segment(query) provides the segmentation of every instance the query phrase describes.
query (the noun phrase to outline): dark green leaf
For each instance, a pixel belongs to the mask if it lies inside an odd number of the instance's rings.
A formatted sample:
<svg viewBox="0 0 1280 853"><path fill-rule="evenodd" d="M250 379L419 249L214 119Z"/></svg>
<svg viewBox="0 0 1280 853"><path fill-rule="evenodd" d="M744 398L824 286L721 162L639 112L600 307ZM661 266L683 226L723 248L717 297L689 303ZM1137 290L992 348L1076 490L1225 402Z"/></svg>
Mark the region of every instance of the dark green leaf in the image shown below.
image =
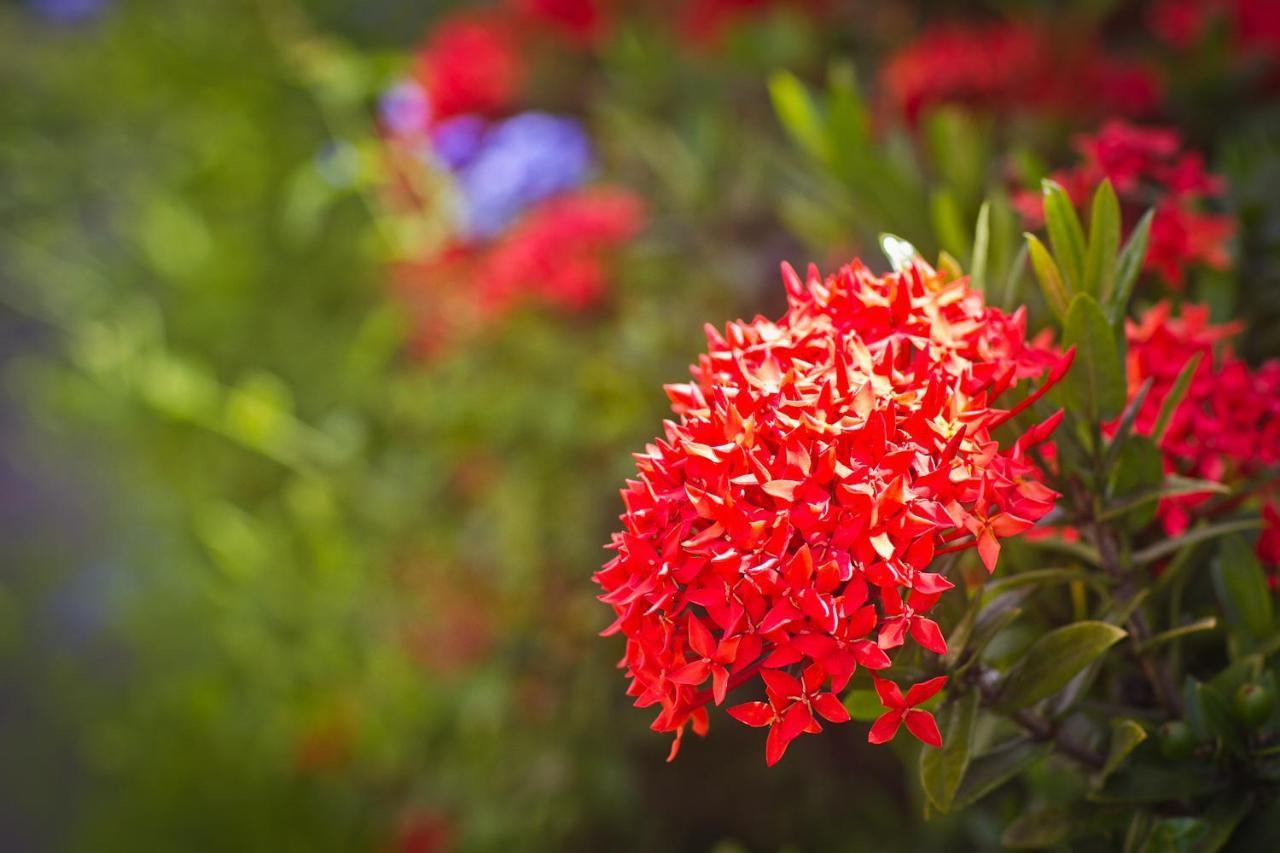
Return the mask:
<svg viewBox="0 0 1280 853"><path fill-rule="evenodd" d="M870 689L855 689L849 691L844 698L844 704L849 711L852 719L865 722L873 721L883 714L885 710L875 691Z"/></svg>
<svg viewBox="0 0 1280 853"><path fill-rule="evenodd" d="M1005 743L993 750L972 760L953 802L953 809L961 809L975 802L993 791L1051 752L1051 745L1026 738L1017 738Z"/></svg>
<svg viewBox="0 0 1280 853"><path fill-rule="evenodd" d="M1056 316L1061 319L1065 319L1071 296L1071 292L1051 254L1033 234L1025 233L1026 244L1034 271L1049 306Z"/></svg>
<svg viewBox="0 0 1280 853"><path fill-rule="evenodd" d="M997 704L1001 710L1011 712L1025 708L1052 695L1065 686L1074 676L1127 634L1122 629L1102 622L1084 621L1059 628L1038 639L1013 669L1007 674L1002 683Z"/></svg>
<svg viewBox="0 0 1280 853"><path fill-rule="evenodd" d="M974 731L978 716L980 697L978 691L972 690L943 706L938 721L943 737L943 747L939 749L924 749L920 755L920 771L923 788L933 807L942 813L948 812L970 762Z"/></svg>
<svg viewBox="0 0 1280 853"><path fill-rule="evenodd" d="M1045 220L1053 252L1069 289L1082 290L1085 259L1085 243L1083 230L1073 204L1064 189L1054 181L1046 179L1042 182Z"/></svg>
<svg viewBox="0 0 1280 853"><path fill-rule="evenodd" d="M1057 806L1025 813L1014 821L1006 828L1001 837L1001 844L1005 847L1013 849L1039 849L1059 845L1068 838L1073 827L1073 816L1065 809Z"/></svg>
<svg viewBox="0 0 1280 853"><path fill-rule="evenodd" d="M1255 529L1262 525L1261 519L1255 518L1196 527L1177 537L1160 541L1133 554L1133 561L1136 566L1146 565L1199 543L1230 534Z"/></svg>
<svg viewBox="0 0 1280 853"><path fill-rule="evenodd" d="M1110 493L1116 498L1116 504L1107 508L1102 517L1109 519L1125 516L1130 530L1141 530L1154 518L1161 485L1164 479L1164 455L1152 440L1142 436L1133 436L1123 447L1119 453L1111 473ZM1156 495L1148 500L1148 495Z"/></svg>
<svg viewBox="0 0 1280 853"><path fill-rule="evenodd" d="M1104 180L1093 196L1088 246L1082 290L1096 296L1105 305L1114 288L1116 265L1121 229L1119 203L1109 180Z"/></svg>
<svg viewBox="0 0 1280 853"><path fill-rule="evenodd" d="M1270 635L1274 616L1270 590L1264 572L1252 549L1239 536L1231 536L1223 541L1212 569L1212 574L1215 590L1224 610L1228 624L1237 632L1243 632L1243 638L1253 644Z"/></svg>
<svg viewBox="0 0 1280 853"><path fill-rule="evenodd" d="M1111 724L1111 740L1107 758L1104 766L1094 778L1094 785L1102 785L1109 776L1122 766L1131 754L1148 736L1146 730L1133 719L1114 719Z"/></svg>
<svg viewBox="0 0 1280 853"><path fill-rule="evenodd" d="M1092 423L1101 423L1116 417L1124 407L1127 396L1126 387L1126 375L1114 332L1095 299L1087 294L1077 294L1071 302L1064 324L1064 346L1076 346L1076 359L1066 379L1068 395L1074 410L1083 415Z"/></svg>

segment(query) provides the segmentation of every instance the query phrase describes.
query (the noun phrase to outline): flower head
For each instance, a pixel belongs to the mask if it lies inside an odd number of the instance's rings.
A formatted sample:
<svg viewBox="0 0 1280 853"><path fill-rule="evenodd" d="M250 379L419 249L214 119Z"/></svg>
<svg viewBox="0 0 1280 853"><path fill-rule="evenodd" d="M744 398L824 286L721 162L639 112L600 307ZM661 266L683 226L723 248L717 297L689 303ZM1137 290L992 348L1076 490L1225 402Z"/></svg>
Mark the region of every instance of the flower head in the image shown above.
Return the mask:
<svg viewBox="0 0 1280 853"><path fill-rule="evenodd" d="M419 57L417 78L430 97L433 114L437 120L464 113L495 114L508 107L514 100L524 82L525 63L518 49L518 40L513 30L505 20L496 16L472 15L457 15L439 25Z"/></svg>
<svg viewBox="0 0 1280 853"><path fill-rule="evenodd" d="M494 125L474 139L475 148L468 152L463 130L455 125L436 137L435 148L449 152L451 159L459 164L456 173L463 199L463 234L473 240L491 239L503 231L526 210L539 202L582 185L595 167L591 143L581 124L574 119L531 111L518 114Z"/></svg>
<svg viewBox="0 0 1280 853"><path fill-rule="evenodd" d="M978 545L987 568L994 570L1001 538L1031 525L1049 511L1056 498L1024 457L1025 448L1048 437L1056 416L1004 449L990 433L1030 404L1064 373L1071 360L1028 344L1022 311L1009 316L991 307L961 279L948 281L918 260L904 272L877 277L857 260L824 281L812 267L806 283L784 266L789 309L781 319L730 323L723 333L708 327L709 350L692 369L694 382L666 388L677 418L637 458L638 475L623 491L625 528L611 539L616 556L594 575L617 618L604 634L623 633L627 640L623 666L638 707L661 706L652 728L676 733L678 745L686 725L705 731L708 705L760 674L768 701L739 706L733 715L750 725L771 726L767 759L775 762L792 738L844 718L827 697L843 689L858 666L885 672L892 664L887 652L911 641L937 653L946 649L942 632L925 614L951 583L929 567L937 555ZM1010 410L995 407L997 396L1048 371L1046 382Z"/></svg>
<svg viewBox="0 0 1280 853"><path fill-rule="evenodd" d="M534 25L546 28L574 44L586 47L598 42L609 32L610 20L603 0L511 0L516 12Z"/></svg>

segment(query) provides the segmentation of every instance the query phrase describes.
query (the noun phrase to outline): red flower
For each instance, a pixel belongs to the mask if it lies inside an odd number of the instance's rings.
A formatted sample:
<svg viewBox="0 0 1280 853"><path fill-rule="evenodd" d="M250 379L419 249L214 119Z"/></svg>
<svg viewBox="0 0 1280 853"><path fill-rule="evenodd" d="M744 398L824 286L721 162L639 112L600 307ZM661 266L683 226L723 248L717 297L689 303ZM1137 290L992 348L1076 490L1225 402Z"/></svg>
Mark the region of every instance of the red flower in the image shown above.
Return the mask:
<svg viewBox="0 0 1280 853"><path fill-rule="evenodd" d="M610 24L603 0L510 0L516 11L537 26L545 27L581 46L590 46L597 43L607 34Z"/></svg>
<svg viewBox="0 0 1280 853"><path fill-rule="evenodd" d="M936 748L942 745L941 735L933 715L916 707L930 699L943 688L948 680L946 676L940 676L910 687L905 697L896 683L880 678L873 678L875 688L882 704L889 710L875 721L870 730L867 740L874 745L892 741L903 722L914 736L925 744Z"/></svg>
<svg viewBox="0 0 1280 853"><path fill-rule="evenodd" d="M1058 416L1028 430L1013 446L1002 449L989 432L1030 405L1063 375L1070 361L1027 343L1023 312L1005 315L968 289L966 279L948 281L920 261L903 273L876 277L857 261L824 281L812 267L806 283L784 266L789 309L777 323L762 318L729 324L723 334L708 328L709 350L692 369L695 382L666 388L678 420L665 424L665 434L637 456L638 477L624 488L624 529L611 539L616 556L594 575L617 618L604 634L623 633L627 640L623 661L637 707L661 706L652 728L677 734L673 757L687 723L706 729L706 706L760 674L769 701L737 706L732 715L751 725L770 725L769 763L801 732L818 730L814 713L836 723L843 716L825 696L843 689L859 665L882 672L892 664L885 652L911 639L935 653L946 649L941 630L925 614L951 582L928 569L936 554L961 550L1030 526L1047 513L1056 499L1024 456L1027 448L1048 438ZM1045 382L1010 410L994 407L997 396L1048 371Z"/></svg>
<svg viewBox="0 0 1280 853"><path fill-rule="evenodd" d="M833 723L842 723L850 720L849 712L834 693L819 691L828 676L819 664L813 664L806 668L799 680L779 670L763 670L761 676L765 683L768 702L750 702L728 709L730 715L751 727L771 726L766 743L766 764L771 767L780 760L792 740L804 733L819 733L822 729L817 720L819 716Z"/></svg>
<svg viewBox="0 0 1280 853"><path fill-rule="evenodd" d="M1236 226L1229 216L1206 213L1202 209L1205 199L1223 193L1223 180L1207 171L1199 153L1185 151L1178 133L1169 129L1140 127L1119 121L1108 122L1095 136L1081 136L1076 145L1085 162L1054 176L1078 207L1088 203L1093 188L1105 178L1110 180L1120 200L1126 226L1131 228L1150 205L1156 207L1144 269L1158 274L1171 288L1182 289L1188 267L1199 264L1224 270L1231 262L1228 247ZM1015 200L1027 224L1037 228L1043 223L1040 192L1021 192Z"/></svg>
<svg viewBox="0 0 1280 853"><path fill-rule="evenodd" d="M1251 368L1231 352L1224 342L1239 331L1239 325L1211 325L1207 307L1187 305L1176 316L1168 303L1161 302L1145 313L1139 321L1127 323L1128 355L1128 385L1132 396L1149 379L1153 385L1135 422L1136 432L1150 435L1164 401L1184 367L1197 354L1201 358L1182 402L1174 411L1160 443L1167 471L1218 482L1232 482L1280 462L1280 359ZM1158 511L1167 532L1175 535L1187 528L1191 513L1206 497L1189 495L1161 501Z"/></svg>
<svg viewBox="0 0 1280 853"><path fill-rule="evenodd" d="M465 113L496 114L511 105L523 84L526 65L519 52L517 37L506 20L493 15L457 15L439 24L418 60L418 77L430 97L434 119L438 120Z"/></svg>
<svg viewBox="0 0 1280 853"><path fill-rule="evenodd" d="M1031 109L1074 117L1112 114L1139 115L1149 114L1160 102L1160 85L1146 66L1110 57L1091 44L1068 43L1036 27L1020 22L998 22L981 24L943 24L930 29L891 55L882 72L882 82L892 107L913 124L924 110L940 104L958 104L995 112Z"/></svg>
<svg viewBox="0 0 1280 853"><path fill-rule="evenodd" d="M1273 501L1269 501L1263 508L1263 516L1264 526L1257 543L1256 548L1257 555L1261 561L1271 567L1280 568L1280 505ZM1271 579L1273 587L1275 586L1275 575L1271 574Z"/></svg>

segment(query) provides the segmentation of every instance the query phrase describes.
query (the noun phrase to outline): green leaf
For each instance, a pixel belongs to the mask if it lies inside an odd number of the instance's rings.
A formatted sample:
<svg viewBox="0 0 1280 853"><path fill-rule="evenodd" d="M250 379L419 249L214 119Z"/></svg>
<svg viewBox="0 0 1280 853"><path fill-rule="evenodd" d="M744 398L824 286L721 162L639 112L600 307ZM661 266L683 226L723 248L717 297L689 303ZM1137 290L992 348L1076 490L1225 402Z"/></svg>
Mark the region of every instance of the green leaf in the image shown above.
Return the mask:
<svg viewBox="0 0 1280 853"><path fill-rule="evenodd" d="M982 291L986 290L986 274L988 263L988 256L990 245L990 202L984 202L980 208L975 228L970 269L970 285L972 289Z"/></svg>
<svg viewBox="0 0 1280 853"><path fill-rule="evenodd" d="M803 150L825 164L830 161L831 151L825 122L804 84L794 75L786 71L777 71L769 77L768 86L775 112L784 128Z"/></svg>
<svg viewBox="0 0 1280 853"><path fill-rule="evenodd" d="M943 249L954 256L963 256L969 247L960 207L953 193L947 189L939 189L932 194L930 200L930 210L933 228Z"/></svg>
<svg viewBox="0 0 1280 853"><path fill-rule="evenodd" d="M1220 482L1183 477L1179 475L1168 475L1158 487L1133 494L1107 508L1099 518L1100 521L1110 521L1143 504L1157 502L1165 498L1193 494L1230 494L1230 489Z"/></svg>
<svg viewBox="0 0 1280 853"><path fill-rule="evenodd" d="M873 721L885 713L885 709L874 690L861 688L848 691L844 699L844 704L849 711L852 719L865 722Z"/></svg>
<svg viewBox="0 0 1280 853"><path fill-rule="evenodd" d="M1139 647L1141 652L1147 652L1167 643L1180 639L1191 634L1214 630L1218 626L1216 617L1209 616L1190 623L1167 630L1153 636Z"/></svg>
<svg viewBox="0 0 1280 853"><path fill-rule="evenodd" d="M1101 803L1153 803L1168 800L1187 799L1216 791L1222 787L1222 782L1214 776L1209 768L1200 765L1169 767L1142 764L1134 761L1114 772L1101 789L1090 793L1087 799Z"/></svg>
<svg viewBox="0 0 1280 853"><path fill-rule="evenodd" d="M1274 616L1270 590L1264 572L1252 549L1238 536L1231 536L1224 541L1212 568L1212 577L1216 593L1225 613L1228 624L1245 635L1244 639L1253 642L1266 638L1271 633Z"/></svg>
<svg viewBox="0 0 1280 853"><path fill-rule="evenodd" d="M1136 419L1142 409L1154 383L1154 377L1147 377L1140 386L1138 390L1129 401L1115 430L1108 442L1104 470L1108 470L1115 465L1120 452L1131 436Z"/></svg>
<svg viewBox="0 0 1280 853"><path fill-rule="evenodd" d="M1133 719L1113 719L1111 726L1111 740L1107 758L1103 767L1095 776L1093 782L1094 786L1101 786L1109 776L1121 767L1132 753L1148 736L1146 730Z"/></svg>
<svg viewBox="0 0 1280 853"><path fill-rule="evenodd" d="M1260 518L1246 519L1196 527L1177 537L1160 541L1133 554L1132 560L1135 566L1146 565L1187 548L1208 540L1233 533L1255 529L1263 526Z"/></svg>
<svg viewBox="0 0 1280 853"><path fill-rule="evenodd" d="M1120 414L1126 402L1126 375L1114 331L1096 300L1090 295L1081 293L1073 297L1064 324L1064 346L1076 346L1075 362L1066 377L1068 397L1075 411L1084 415L1090 423L1097 424L1110 420Z"/></svg>
<svg viewBox="0 0 1280 853"><path fill-rule="evenodd" d="M1053 748L1050 744L1023 737L1006 742L995 749L972 760L953 801L952 808L956 810L964 808L982 798L1021 773L1037 761L1049 754Z"/></svg>
<svg viewBox="0 0 1280 853"><path fill-rule="evenodd" d="M1141 271L1146 254L1151 224L1155 210L1148 210L1139 221L1121 252L1117 262L1113 295L1108 304L1108 314L1114 322L1125 315L1133 287Z"/></svg>
<svg viewBox="0 0 1280 853"><path fill-rule="evenodd" d="M1085 261L1085 245L1084 234L1073 204L1064 189L1057 182L1047 179L1042 181L1044 205L1044 216L1054 256L1070 289L1083 290L1083 276Z"/></svg>
<svg viewBox="0 0 1280 853"><path fill-rule="evenodd" d="M1182 368L1169 392L1163 400L1151 433L1152 441L1159 443L1162 439L1174 413L1184 398L1197 368L1202 358L1203 353L1197 351Z"/></svg>
<svg viewBox="0 0 1280 853"><path fill-rule="evenodd" d="M1073 677L1127 634L1122 629L1102 622L1084 621L1059 628L1041 637L1005 677L1000 688L997 705L1002 711L1011 712L1026 708L1052 695L1064 687Z"/></svg>
<svg viewBox="0 0 1280 853"><path fill-rule="evenodd" d="M1056 316L1062 319L1066 316L1071 295L1069 287L1065 282L1051 254L1035 236L1029 233L1024 233L1033 269L1049 306Z"/></svg>
<svg viewBox="0 0 1280 853"><path fill-rule="evenodd" d="M1104 179L1093 196L1089 236L1082 290L1095 296L1105 305L1114 290L1117 256L1121 231L1119 202L1109 180Z"/></svg>
<svg viewBox="0 0 1280 853"><path fill-rule="evenodd" d="M943 706L939 716L939 724L943 737L943 747L939 749L926 749L921 751L920 772L923 788L931 804L941 813L948 813L969 765L980 700L979 691L971 690Z"/></svg>
<svg viewBox="0 0 1280 853"><path fill-rule="evenodd" d="M1109 507L1103 516L1108 518L1124 516L1130 530L1142 530L1156 515L1155 499L1147 500L1147 496L1153 493L1158 497L1159 487L1164 479L1164 455L1152 440L1142 436L1133 436L1123 447L1117 457L1111 473L1110 493L1117 498L1117 506Z"/></svg>

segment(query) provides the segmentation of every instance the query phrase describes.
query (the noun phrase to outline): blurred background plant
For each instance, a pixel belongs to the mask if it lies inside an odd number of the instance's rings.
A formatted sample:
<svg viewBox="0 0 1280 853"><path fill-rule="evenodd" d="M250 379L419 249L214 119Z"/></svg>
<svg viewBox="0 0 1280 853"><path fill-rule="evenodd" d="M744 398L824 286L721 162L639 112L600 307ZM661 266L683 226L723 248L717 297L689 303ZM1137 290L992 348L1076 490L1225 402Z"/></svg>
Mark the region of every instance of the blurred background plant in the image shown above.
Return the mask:
<svg viewBox="0 0 1280 853"><path fill-rule="evenodd" d="M706 322L781 310L776 263L870 255L882 230L979 271L994 302L1031 302L1038 327L1051 320L1022 253L1020 193L1069 168L1101 170L1135 212L1164 203L1229 223L1205 235L1180 291L1144 274L1135 303L1205 301L1215 322L1246 318L1237 349L1249 362L1280 353L1280 172L1276 11L1272 3L992 3L517 0L485 3L33 0L0 4L0 247L6 572L0 578L0 667L4 680L0 843L15 849L576 849L991 848L1025 797L1054 795L1046 765L970 810L922 823L923 792L900 756L868 749L855 725L797 743L783 764L766 772L753 733L722 731L663 765L667 745L630 706L613 665L622 649L593 637L608 621L589 581L621 506L614 491L667 408L660 385L684 378ZM1129 197L1090 143L1110 118L1170 129L1171 145L1204 161L1201 187L1139 174ZM992 52L1018 67L991 74Z"/></svg>

